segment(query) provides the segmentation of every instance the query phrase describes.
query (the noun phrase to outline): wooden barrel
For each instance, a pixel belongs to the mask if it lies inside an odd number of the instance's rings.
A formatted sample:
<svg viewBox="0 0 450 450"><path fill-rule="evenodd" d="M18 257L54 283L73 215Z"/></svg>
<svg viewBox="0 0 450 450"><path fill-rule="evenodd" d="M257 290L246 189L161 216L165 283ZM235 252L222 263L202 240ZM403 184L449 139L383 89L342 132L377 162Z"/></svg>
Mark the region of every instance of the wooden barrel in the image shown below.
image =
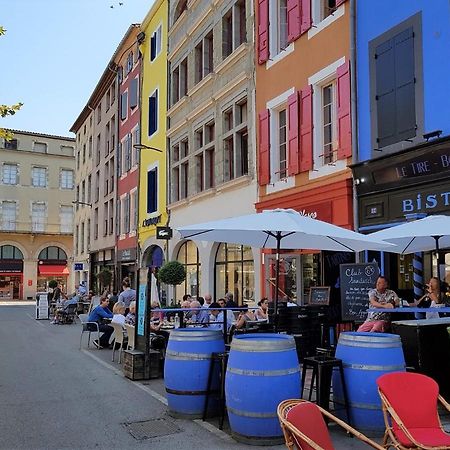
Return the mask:
<svg viewBox="0 0 450 450"><path fill-rule="evenodd" d="M202 418L211 360L211 354L217 352L224 352L225 348L221 330L214 330L191 328L172 330L168 343L166 354L164 372L164 379L169 412L173 416L185 418ZM207 412L214 412L218 407L217 395L219 380L218 366L214 373L211 388L217 394L211 394Z"/></svg>
<svg viewBox="0 0 450 450"><path fill-rule="evenodd" d="M386 333L350 332L344 332L340 334L335 356L343 361L344 373L350 407L351 425L359 430L376 431L383 431L385 426L381 409L381 402L378 392L376 382L377 378L386 373L398 371L405 371L405 361L400 336ZM334 400L340 404L344 405L342 387L339 375L335 370L333 377L333 384ZM338 415L346 420L345 412L341 410Z"/></svg>
<svg viewBox="0 0 450 450"><path fill-rule="evenodd" d="M246 334L233 337L226 374L225 387L227 410L233 437L238 441L258 445L271 445L283 442L283 437L276 411L279 403L284 400L291 398L299 398L301 390L301 381L300 368L296 350L295 342L292 336L276 334Z"/></svg>

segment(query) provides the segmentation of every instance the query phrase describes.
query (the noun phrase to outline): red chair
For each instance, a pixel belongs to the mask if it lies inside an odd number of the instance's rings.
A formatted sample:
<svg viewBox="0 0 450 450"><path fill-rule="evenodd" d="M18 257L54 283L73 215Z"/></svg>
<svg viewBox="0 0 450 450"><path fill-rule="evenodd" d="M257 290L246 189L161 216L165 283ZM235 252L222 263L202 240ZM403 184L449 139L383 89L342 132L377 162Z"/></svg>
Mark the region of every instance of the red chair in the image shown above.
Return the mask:
<svg viewBox="0 0 450 450"><path fill-rule="evenodd" d="M289 450L296 448L303 450L334 450L334 448L323 416L333 421L350 433L370 446L379 450L384 450L384 448L319 406L306 400L294 400L292 399L281 402L278 407L277 412L281 425L285 440L285 444Z"/></svg>
<svg viewBox="0 0 450 450"><path fill-rule="evenodd" d="M427 450L450 449L450 435L443 430L437 409L438 399L449 412L450 406L439 394L439 387L434 380L422 374L403 372L394 372L383 375L377 379L378 390L382 401L382 406L386 428L384 439L385 448L393 447L399 449L422 449Z"/></svg>

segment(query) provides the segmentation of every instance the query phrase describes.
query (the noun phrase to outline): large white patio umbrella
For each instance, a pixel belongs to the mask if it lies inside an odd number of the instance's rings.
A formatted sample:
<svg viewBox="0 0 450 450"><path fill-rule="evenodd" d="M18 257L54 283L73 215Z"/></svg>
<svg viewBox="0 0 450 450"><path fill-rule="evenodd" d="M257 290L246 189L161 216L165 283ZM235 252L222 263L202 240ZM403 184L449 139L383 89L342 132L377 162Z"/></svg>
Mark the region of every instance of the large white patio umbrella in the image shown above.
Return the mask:
<svg viewBox="0 0 450 450"><path fill-rule="evenodd" d="M210 241L240 244L255 247L276 249L276 279L275 312L277 308L277 303L279 287L279 257L280 249L305 249L353 252L368 250L388 250L391 245L385 242L372 237L354 232L329 223L307 217L291 209L274 209L252 214L177 228L183 238L199 241Z"/></svg>
<svg viewBox="0 0 450 450"><path fill-rule="evenodd" d="M438 215L433 215L424 218L405 223L383 230L370 234L370 236L378 240L383 240L396 246L386 251L397 253L404 254L435 250L437 252L442 248L450 248L450 216ZM440 272L438 267L437 277L440 283Z"/></svg>

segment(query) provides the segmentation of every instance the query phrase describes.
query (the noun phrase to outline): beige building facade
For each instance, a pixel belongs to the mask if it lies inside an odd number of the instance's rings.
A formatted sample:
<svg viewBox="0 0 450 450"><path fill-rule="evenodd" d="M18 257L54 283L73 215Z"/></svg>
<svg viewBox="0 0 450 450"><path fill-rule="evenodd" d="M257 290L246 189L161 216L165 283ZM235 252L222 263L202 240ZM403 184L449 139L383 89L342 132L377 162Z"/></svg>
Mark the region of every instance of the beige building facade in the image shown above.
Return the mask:
<svg viewBox="0 0 450 450"><path fill-rule="evenodd" d="M47 291L49 280L55 279L63 285L63 290L71 293L74 289L73 264L73 203L75 199L74 158L75 142L73 138L49 135L24 131L11 130L15 137L10 141L0 140L0 300L9 300L34 299L37 292Z"/></svg>
<svg viewBox="0 0 450 450"><path fill-rule="evenodd" d="M170 224L172 228L199 222L252 213L257 196L255 151L254 106L255 101L253 32L254 16L252 2L245 0L213 2L208 0L188 1L170 2L169 23L169 58L170 77L169 81L170 107L168 113L169 184L170 188L169 200ZM239 303L252 303L259 295L259 250L235 245L200 243L182 240L176 232L169 247L169 259L176 259L186 265L187 279L172 295L178 300L186 293L196 296L211 293L216 300L231 291Z"/></svg>

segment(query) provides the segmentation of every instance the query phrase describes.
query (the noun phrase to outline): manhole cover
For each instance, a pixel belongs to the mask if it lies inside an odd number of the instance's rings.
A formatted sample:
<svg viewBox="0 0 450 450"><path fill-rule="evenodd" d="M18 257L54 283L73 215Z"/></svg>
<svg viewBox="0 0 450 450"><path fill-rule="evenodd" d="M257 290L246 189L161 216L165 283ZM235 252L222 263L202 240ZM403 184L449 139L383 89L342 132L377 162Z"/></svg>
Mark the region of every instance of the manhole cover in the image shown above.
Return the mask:
<svg viewBox="0 0 450 450"><path fill-rule="evenodd" d="M133 437L138 440L142 440L157 437L165 436L178 433L182 431L177 425L171 421L165 418L160 418L139 422L125 423L124 426Z"/></svg>

